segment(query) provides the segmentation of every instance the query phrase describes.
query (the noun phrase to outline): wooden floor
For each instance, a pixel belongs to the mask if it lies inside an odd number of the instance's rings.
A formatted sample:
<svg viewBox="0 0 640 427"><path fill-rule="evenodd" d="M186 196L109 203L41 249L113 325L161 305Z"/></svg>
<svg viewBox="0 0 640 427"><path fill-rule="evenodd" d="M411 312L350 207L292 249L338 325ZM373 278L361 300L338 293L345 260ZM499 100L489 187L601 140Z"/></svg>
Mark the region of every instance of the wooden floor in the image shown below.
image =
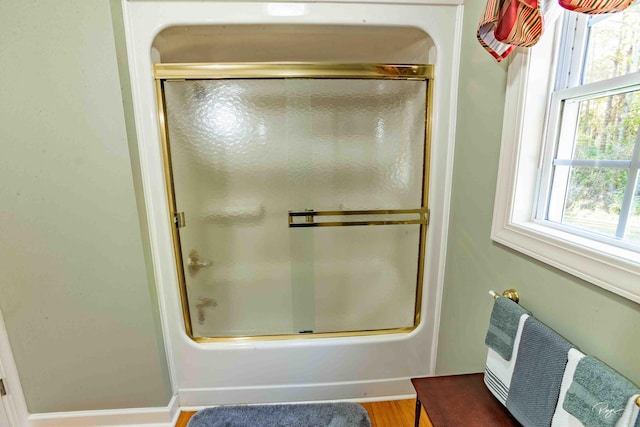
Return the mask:
<svg viewBox="0 0 640 427"><path fill-rule="evenodd" d="M415 399L401 400L360 403L368 412L371 422L372 427L414 427ZM175 427L186 427L189 420L195 412L181 412ZM432 427L423 409L422 410L420 422L420 427Z"/></svg>

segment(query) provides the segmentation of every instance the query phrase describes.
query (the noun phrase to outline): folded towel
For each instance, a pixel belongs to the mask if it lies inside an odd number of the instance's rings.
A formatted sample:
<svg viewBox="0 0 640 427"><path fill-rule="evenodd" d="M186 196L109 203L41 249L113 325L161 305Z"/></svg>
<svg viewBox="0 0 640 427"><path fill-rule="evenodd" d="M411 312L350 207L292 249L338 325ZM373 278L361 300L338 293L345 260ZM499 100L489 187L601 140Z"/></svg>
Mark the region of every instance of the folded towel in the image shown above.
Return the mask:
<svg viewBox="0 0 640 427"><path fill-rule="evenodd" d="M512 356L515 337L518 329L518 324L520 319L523 314L527 314L527 311L514 302L507 298L503 297L498 297L495 301L491 315L489 326L485 340L485 344L499 354L504 360L510 360Z"/></svg>
<svg viewBox="0 0 640 427"><path fill-rule="evenodd" d="M624 411L621 417L617 422L616 427L640 427L640 408L636 402L640 398L640 394L636 394L631 397L628 401Z"/></svg>
<svg viewBox="0 0 640 427"><path fill-rule="evenodd" d="M511 360L506 360L490 348L488 350L484 381L491 393L504 405L506 402L515 365L516 357L512 357ZM529 315L523 314L519 318L518 326L513 346L513 354L517 355L520 343L522 333L525 322Z"/></svg>
<svg viewBox="0 0 640 427"><path fill-rule="evenodd" d="M525 322L516 359L514 371L506 404L507 408L524 427L544 426L550 426L557 403L563 376L568 358L568 352L572 344L533 317L529 317Z"/></svg>
<svg viewBox="0 0 640 427"><path fill-rule="evenodd" d="M586 356L581 359L576 368L572 383L567 392L563 405L564 409L582 422L584 426L613 427L622 416L629 401L633 395L640 394L640 390L632 383L608 366L591 356Z"/></svg>
<svg viewBox="0 0 640 427"><path fill-rule="evenodd" d="M579 362L585 355L576 349L570 349L568 353L568 360L562 380L558 401L552 421L551 427L583 427L583 424L576 418L565 410L564 411L563 403L567 392L573 381L573 377L576 369Z"/></svg>

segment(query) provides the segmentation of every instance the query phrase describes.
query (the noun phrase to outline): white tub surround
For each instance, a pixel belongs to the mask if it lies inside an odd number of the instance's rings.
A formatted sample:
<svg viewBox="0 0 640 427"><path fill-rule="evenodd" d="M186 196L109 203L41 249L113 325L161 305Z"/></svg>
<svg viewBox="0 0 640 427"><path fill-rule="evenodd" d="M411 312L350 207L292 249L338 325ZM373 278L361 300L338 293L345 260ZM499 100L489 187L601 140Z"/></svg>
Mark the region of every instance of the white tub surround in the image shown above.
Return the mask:
<svg viewBox="0 0 640 427"><path fill-rule="evenodd" d="M333 400L338 399L379 399L412 395L409 377L434 374L445 256L452 168L460 42L462 23L462 1L367 2L261 3L249 2L123 1L128 52L145 200L166 346L174 390L181 406L201 406L214 404ZM153 63L159 61L160 55L153 47L155 38L164 28L207 25L219 32L206 44L196 37L172 47L177 58L210 62L312 61L345 62L354 55L354 62L388 62L416 54L415 62L434 64L434 86L429 183L430 222L427 236L420 325L410 333L340 338L321 338L272 341L262 340L195 343L185 333L172 245L171 224L166 195L157 111ZM308 26L320 32L337 27L343 43L322 42L312 45L314 39L303 29ZM274 36L267 26L284 25L301 28L299 38L293 36L286 40ZM413 33L426 34L428 42L398 49L393 34L405 34L409 44ZM248 28L255 38L243 44L234 27ZM282 49L269 52L270 40ZM403 33L399 27L412 29ZM234 35L225 41L225 34Z"/></svg>

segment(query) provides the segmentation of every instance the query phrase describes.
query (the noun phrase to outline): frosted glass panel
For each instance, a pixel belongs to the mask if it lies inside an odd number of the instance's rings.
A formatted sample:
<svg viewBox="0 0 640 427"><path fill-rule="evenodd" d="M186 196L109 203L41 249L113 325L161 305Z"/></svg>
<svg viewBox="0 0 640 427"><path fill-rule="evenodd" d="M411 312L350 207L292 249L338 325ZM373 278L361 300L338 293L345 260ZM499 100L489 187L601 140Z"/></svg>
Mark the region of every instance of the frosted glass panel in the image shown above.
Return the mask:
<svg viewBox="0 0 640 427"><path fill-rule="evenodd" d="M185 212L186 224L179 232L194 337L264 335L406 327L413 325L418 251L419 226L327 227L320 229L289 229L287 212L301 210L411 209L421 207L423 174L426 85L425 81L288 79L250 80L199 80L165 82L165 97L177 211ZM386 309L385 315L371 315Z"/></svg>
<svg viewBox="0 0 640 427"><path fill-rule="evenodd" d="M425 82L403 81L313 80L287 80L287 90L289 96L286 111L288 153L297 159L289 164L290 176L293 186L291 197L292 209L297 210L313 207L317 210L394 209L420 206L422 190L422 163L424 142ZM313 194L314 205L306 206L309 193Z"/></svg>
<svg viewBox="0 0 640 427"><path fill-rule="evenodd" d="M292 230L292 234L301 233L306 235L313 244L314 269L313 274L315 288L314 309L315 323L314 332L327 332L387 329L413 326L418 252L419 225L398 225L394 226L360 227L329 227ZM292 283L294 287L305 283Z"/></svg>

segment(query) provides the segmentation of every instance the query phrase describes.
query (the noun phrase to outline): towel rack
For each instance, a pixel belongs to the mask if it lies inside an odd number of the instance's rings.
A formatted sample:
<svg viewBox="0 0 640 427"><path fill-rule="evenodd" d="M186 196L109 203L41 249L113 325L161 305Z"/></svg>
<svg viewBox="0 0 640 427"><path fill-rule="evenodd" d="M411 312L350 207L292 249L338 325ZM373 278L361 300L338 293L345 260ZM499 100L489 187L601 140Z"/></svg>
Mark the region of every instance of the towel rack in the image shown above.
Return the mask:
<svg viewBox="0 0 640 427"><path fill-rule="evenodd" d="M517 290L515 289L508 289L504 291L503 291L501 295L492 290L489 291L489 293L494 299L494 300L501 296L508 298L517 303L519 303L519 294ZM640 397L639 397L635 399L635 403L640 409Z"/></svg>
<svg viewBox="0 0 640 427"><path fill-rule="evenodd" d="M500 296L506 297L506 298L510 299L516 303L519 303L519 294L517 290L515 289L506 289L501 295L497 294L494 290L489 291L489 294L495 299L496 299Z"/></svg>

